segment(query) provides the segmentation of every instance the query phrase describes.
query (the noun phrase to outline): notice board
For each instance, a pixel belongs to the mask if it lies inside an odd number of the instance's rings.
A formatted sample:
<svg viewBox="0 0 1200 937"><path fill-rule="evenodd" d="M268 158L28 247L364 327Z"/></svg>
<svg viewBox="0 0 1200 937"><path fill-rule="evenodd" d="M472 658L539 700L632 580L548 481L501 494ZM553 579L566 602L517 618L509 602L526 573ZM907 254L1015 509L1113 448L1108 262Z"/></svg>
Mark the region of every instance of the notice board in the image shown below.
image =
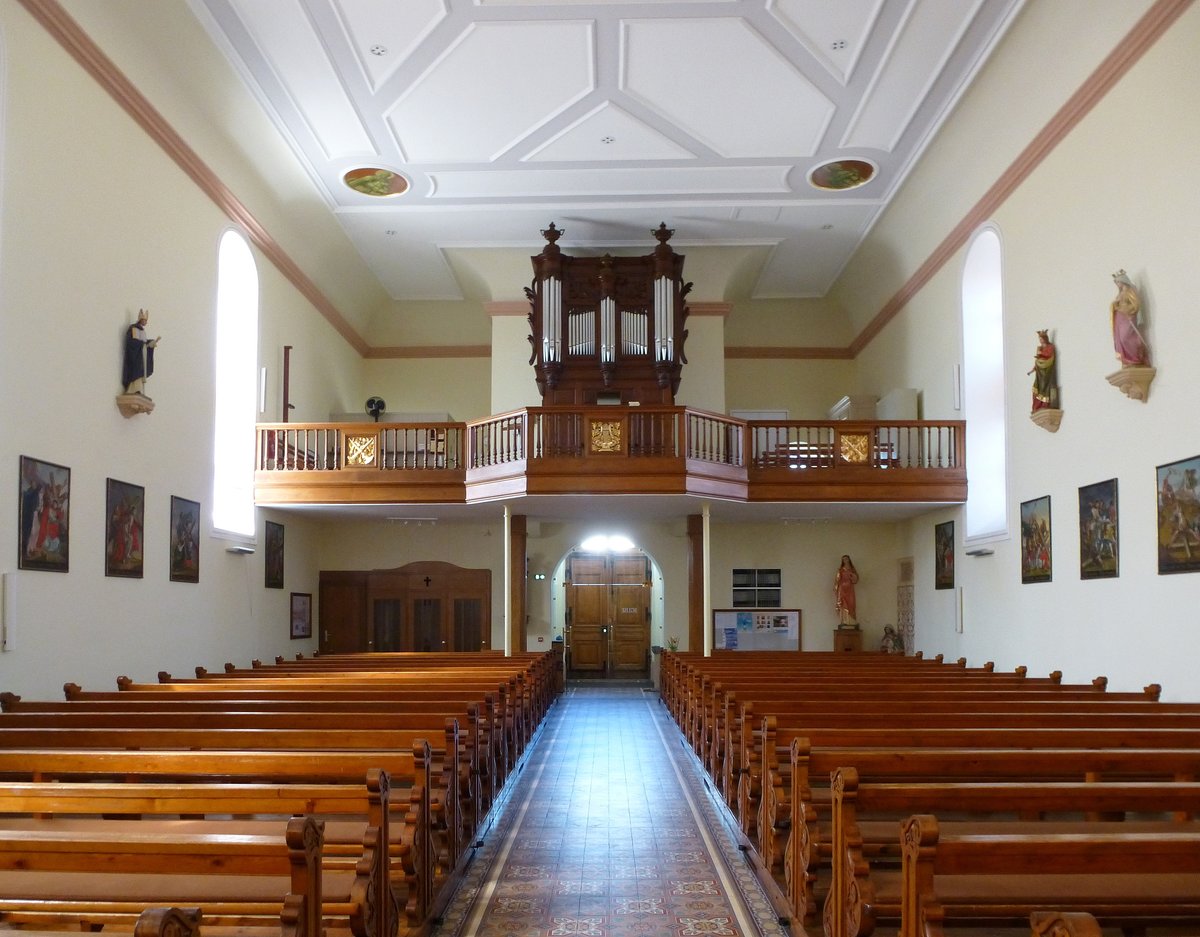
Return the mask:
<svg viewBox="0 0 1200 937"><path fill-rule="evenodd" d="M713 648L731 650L774 650L797 651L801 650L801 630L802 612L798 609L764 608L713 609Z"/></svg>

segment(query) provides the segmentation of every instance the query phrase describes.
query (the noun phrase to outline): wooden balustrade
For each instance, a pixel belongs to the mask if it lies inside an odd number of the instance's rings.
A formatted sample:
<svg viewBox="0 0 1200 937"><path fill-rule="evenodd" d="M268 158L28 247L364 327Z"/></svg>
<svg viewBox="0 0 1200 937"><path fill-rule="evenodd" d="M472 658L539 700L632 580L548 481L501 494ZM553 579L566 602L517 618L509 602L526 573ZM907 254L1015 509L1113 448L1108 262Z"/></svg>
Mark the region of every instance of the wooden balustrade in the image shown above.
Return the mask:
<svg viewBox="0 0 1200 937"><path fill-rule="evenodd" d="M697 494L749 501L892 501L954 503L966 500L965 424L961 421L815 421L746 422L718 414L673 406L526 408L467 423L259 424L256 454L256 500L261 504L401 502L458 503L525 494Z"/></svg>

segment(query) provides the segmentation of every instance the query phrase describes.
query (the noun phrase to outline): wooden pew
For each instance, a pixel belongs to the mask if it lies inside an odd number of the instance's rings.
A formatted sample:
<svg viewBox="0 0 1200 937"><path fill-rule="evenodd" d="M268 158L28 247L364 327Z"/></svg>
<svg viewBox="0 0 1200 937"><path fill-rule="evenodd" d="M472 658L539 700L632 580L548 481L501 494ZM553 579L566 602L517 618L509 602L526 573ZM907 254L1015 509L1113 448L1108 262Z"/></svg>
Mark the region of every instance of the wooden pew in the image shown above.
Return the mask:
<svg viewBox="0 0 1200 937"><path fill-rule="evenodd" d="M70 926L85 930L112 923L128 927L148 904L181 904L196 908L212 924L239 927L276 921L280 937L318 937L322 934L321 861L322 828L310 817L294 817L273 835L167 834L0 830L0 918L13 925Z"/></svg>
<svg viewBox="0 0 1200 937"><path fill-rule="evenodd" d="M394 787L420 787L430 806L430 817L438 816L438 824L429 823L434 834L439 876L450 876L467 849L458 815L458 774L454 769L432 774L432 751L427 741L404 731L385 729L342 728L334 729L306 728L153 728L120 726L93 728L4 728L0 733L0 748L33 749L173 749L211 751L301 751L358 750L375 753L379 766L389 769ZM451 752L443 758L452 766L456 763L456 734L445 741ZM456 726L447 728L448 732L456 733Z"/></svg>
<svg viewBox="0 0 1200 937"><path fill-rule="evenodd" d="M373 769L360 784L251 784L217 783L159 784L103 781L79 782L9 782L0 787L0 832L26 831L89 834L96 832L168 835L179 832L225 835L277 835L290 816L308 814L323 825L322 897L326 918L337 919L356 937L390 937L398 931L397 901L390 884L389 833L390 786L386 773ZM415 887L400 893L406 901L418 900Z"/></svg>
<svg viewBox="0 0 1200 937"><path fill-rule="evenodd" d="M939 937L946 928L1020 926L1035 910L1051 907L1066 911L1092 912L1101 926L1139 929L1157 925L1195 928L1200 922L1200 835L1196 833L1030 834L940 834L938 820L933 815L915 815L901 824L902 859L899 937ZM880 907L876 914L883 918L893 913Z"/></svg>
<svg viewBox="0 0 1200 937"><path fill-rule="evenodd" d="M885 747L813 747L807 739L796 739L791 746L787 797L778 787L764 791L764 809L772 812L786 841L783 870L789 902L798 918L815 921L818 901L815 888L819 869L829 867L832 858L829 797L821 799L819 781L828 795L831 773L844 766L854 766L861 776L875 780L912 781L934 779L972 781L997 780L1090 781L1110 779L1176 782L1200 779L1200 749L1069 749Z"/></svg>
<svg viewBox="0 0 1200 937"><path fill-rule="evenodd" d="M362 780L381 768L391 777L419 772L420 782L409 787L402 796L390 796L390 809L388 854L392 884L410 927L419 927L448 895L456 875L437 880L429 815L428 780L428 745L406 758L403 753L368 751L319 751L67 749L44 748L28 749L0 748L0 781L7 783L22 781L94 782L99 781L154 782L184 786L199 783L223 782L293 784L362 784Z"/></svg>
<svg viewBox="0 0 1200 937"><path fill-rule="evenodd" d="M1070 832L1130 831L1172 834L1187 828L1200 834L1200 827L1189 820L1200 808L1200 782L1062 782L998 781L964 783L940 781L908 782L861 782L857 769L843 766L833 773L832 838L832 877L823 917L826 937L861 937L876 929L878 908L898 903L886 890L900 886L899 878L892 873L901 856L897 819L921 810L954 815L954 823L941 822L941 832L955 831L1019 833ZM1104 822L1079 822L1090 816L1103 817ZM881 863L886 871L875 875Z"/></svg>
<svg viewBox="0 0 1200 937"><path fill-rule="evenodd" d="M771 840L779 836L766 829L765 824L777 820L777 814L762 809L762 791L771 786L782 789L782 782L775 781L793 741L804 738L815 747L900 748L930 747L1039 749L1044 748L1152 748L1185 749L1200 746L1200 727L1175 728L1168 725L1137 727L1116 727L1099 724L1076 726L1067 718L1048 717L1040 724L1015 725L1006 717L981 716L973 721L955 719L956 725L942 726L934 716L916 714L905 719L893 718L887 727L833 726L776 726L774 717L766 716L756 744L743 744L738 782L738 818L748 835L753 830L760 855L771 856Z"/></svg>
<svg viewBox="0 0 1200 937"><path fill-rule="evenodd" d="M68 699L113 699L123 694L136 694L147 700L165 700L177 697L221 699L281 699L331 701L387 701L401 703L411 699L457 699L464 703L492 700L493 722L488 729L490 744L496 759L496 789L502 785L519 758L523 748L520 740L532 737L532 728L527 728L524 719L525 708L517 695L515 682L498 685L488 683L477 685L460 681L453 687L429 687L428 683L406 686L377 681L373 684L361 681L338 681L316 677L222 683L218 681L156 684L137 683L126 676L119 676L117 693L82 690L70 682L63 687Z"/></svg>
<svg viewBox="0 0 1200 937"><path fill-rule="evenodd" d="M10 743L20 747L62 743L70 747L90 747L94 742L65 740L62 729L173 730L238 730L271 736L269 744L306 745L293 730L342 732L372 729L385 733L380 739L394 738L402 747L431 736L430 789L431 819L443 869L455 868L482 820L477 764L472 762L473 753L463 744L457 717L437 715L433 718L401 712L328 712L324 711L248 712L239 710L237 700L229 700L230 710L192 712L139 710L78 710L73 703L57 703L54 710L0 712L0 747ZM149 747L168 747L169 734L148 741ZM44 730L40 737L12 733L12 729ZM111 739L91 735L101 747L111 747ZM210 748L211 741L198 743Z"/></svg>
<svg viewBox="0 0 1200 937"><path fill-rule="evenodd" d="M276 684L272 686L246 686L232 690L227 687L206 687L190 684L167 688L148 683L135 691L128 677L118 677L118 683L126 688L115 692L84 690L73 682L63 685L66 701L97 705L138 700L138 706L168 707L182 703L207 701L219 708L236 708L259 703L320 705L327 708L346 706L373 709L383 704L404 709L430 702L441 703L482 704L480 711L480 734L483 744L478 762L484 788L483 800L490 805L518 759L508 742L514 736L513 723L514 710L510 700L497 693L481 693L475 689L435 688L374 688Z"/></svg>
<svg viewBox="0 0 1200 937"><path fill-rule="evenodd" d="M1102 937L1102 931L1094 916L1086 912L1067 912L1056 910L1040 910L1031 913L1030 918L1031 937Z"/></svg>

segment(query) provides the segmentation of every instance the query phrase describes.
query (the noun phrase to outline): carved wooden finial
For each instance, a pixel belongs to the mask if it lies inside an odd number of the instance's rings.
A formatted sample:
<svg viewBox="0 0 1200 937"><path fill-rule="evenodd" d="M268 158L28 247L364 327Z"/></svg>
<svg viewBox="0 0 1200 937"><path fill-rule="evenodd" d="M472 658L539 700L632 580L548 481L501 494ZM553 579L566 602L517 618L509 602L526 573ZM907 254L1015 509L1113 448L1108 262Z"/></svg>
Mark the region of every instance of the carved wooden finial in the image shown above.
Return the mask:
<svg viewBox="0 0 1200 937"><path fill-rule="evenodd" d="M665 245L675 232L675 230L667 227L663 221L658 228L650 232L661 244Z"/></svg>
<svg viewBox="0 0 1200 937"><path fill-rule="evenodd" d="M557 229L554 222L550 222L548 229L544 229L540 232L546 240L551 244L555 244L560 237L565 233L565 229Z"/></svg>

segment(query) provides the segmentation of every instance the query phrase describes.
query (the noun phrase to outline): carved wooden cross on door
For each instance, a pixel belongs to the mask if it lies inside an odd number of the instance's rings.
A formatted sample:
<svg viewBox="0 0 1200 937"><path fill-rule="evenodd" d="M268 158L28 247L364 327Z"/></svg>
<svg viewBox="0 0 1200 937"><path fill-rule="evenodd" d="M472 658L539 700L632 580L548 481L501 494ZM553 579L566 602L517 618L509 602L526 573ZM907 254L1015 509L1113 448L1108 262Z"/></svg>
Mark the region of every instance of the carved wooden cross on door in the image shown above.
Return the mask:
<svg viewBox="0 0 1200 937"><path fill-rule="evenodd" d="M431 584L431 578L427 576L424 579L424 583L428 588Z"/></svg>

